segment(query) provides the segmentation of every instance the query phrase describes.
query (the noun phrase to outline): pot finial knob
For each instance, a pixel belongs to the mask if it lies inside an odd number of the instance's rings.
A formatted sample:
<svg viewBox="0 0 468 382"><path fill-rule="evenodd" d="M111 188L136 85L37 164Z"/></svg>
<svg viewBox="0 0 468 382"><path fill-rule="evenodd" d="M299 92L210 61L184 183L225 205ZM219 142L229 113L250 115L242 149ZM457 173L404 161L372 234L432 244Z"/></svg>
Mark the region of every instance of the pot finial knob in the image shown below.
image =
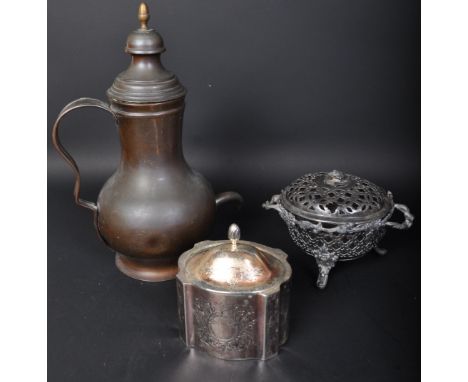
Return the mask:
<svg viewBox="0 0 468 382"><path fill-rule="evenodd" d="M324 182L326 184L329 186L334 186L347 184L348 178L343 172L336 170L334 170L329 172L325 175Z"/></svg>
<svg viewBox="0 0 468 382"><path fill-rule="evenodd" d="M139 8L138 14L138 18L140 22L140 29L145 30L149 29L148 28L148 21L150 17L149 10L147 5L145 2L141 2Z"/></svg>

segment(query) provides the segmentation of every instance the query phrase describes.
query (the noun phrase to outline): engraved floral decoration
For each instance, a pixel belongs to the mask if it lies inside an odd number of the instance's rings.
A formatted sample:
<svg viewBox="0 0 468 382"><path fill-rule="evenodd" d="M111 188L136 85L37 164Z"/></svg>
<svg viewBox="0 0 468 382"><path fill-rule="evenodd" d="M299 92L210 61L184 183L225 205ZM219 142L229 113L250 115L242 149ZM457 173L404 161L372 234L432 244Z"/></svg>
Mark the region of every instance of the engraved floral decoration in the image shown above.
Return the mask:
<svg viewBox="0 0 468 382"><path fill-rule="evenodd" d="M201 343L205 346L218 352L245 351L254 343L254 330L256 326L256 319L255 314L250 306L234 305L230 307L219 310L215 306L211 301L206 301L199 298L195 298L194 303L194 315L196 331L196 335Z"/></svg>

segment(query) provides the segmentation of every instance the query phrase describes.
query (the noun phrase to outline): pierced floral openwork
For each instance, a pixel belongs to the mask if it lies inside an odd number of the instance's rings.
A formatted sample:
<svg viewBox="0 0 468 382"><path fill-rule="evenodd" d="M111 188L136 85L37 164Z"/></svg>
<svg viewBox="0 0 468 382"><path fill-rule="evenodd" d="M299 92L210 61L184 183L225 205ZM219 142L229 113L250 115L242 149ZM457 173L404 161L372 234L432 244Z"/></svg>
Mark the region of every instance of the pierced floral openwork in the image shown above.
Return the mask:
<svg viewBox="0 0 468 382"><path fill-rule="evenodd" d="M315 218L321 220L335 220L345 218L359 219L363 221L372 219L377 215L385 215L390 209L389 195L383 189L368 181L359 177L334 170L328 173L322 172L311 174L307 174L299 178L286 187L281 196L283 203L287 205L299 215L309 218Z"/></svg>
<svg viewBox="0 0 468 382"><path fill-rule="evenodd" d="M380 255L387 251L376 248L388 226L399 229L407 229L412 225L413 217L406 206L394 203L391 192L387 192L369 181L353 175L347 174L335 170L330 172L321 172L313 174L307 174L294 181L279 194L272 197L270 201L263 204L264 208L277 210L284 221L294 242L308 254L315 257L319 270L317 284L318 288L324 288L327 283L329 273L337 261L351 260L363 256L374 248ZM402 223L388 222L396 208L404 214L406 220Z"/></svg>

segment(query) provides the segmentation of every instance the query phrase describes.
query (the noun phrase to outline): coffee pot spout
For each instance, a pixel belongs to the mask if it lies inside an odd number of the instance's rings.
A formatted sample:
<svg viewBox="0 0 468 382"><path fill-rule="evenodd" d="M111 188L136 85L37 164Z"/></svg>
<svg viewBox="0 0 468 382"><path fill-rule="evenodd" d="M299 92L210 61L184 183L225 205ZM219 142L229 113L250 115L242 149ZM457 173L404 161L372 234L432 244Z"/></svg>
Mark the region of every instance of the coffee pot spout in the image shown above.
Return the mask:
<svg viewBox="0 0 468 382"><path fill-rule="evenodd" d="M216 206L218 207L222 204L226 203L227 202L235 202L240 206L243 202L243 198L239 193L232 191L226 191L228 192L223 192L216 195L215 200Z"/></svg>

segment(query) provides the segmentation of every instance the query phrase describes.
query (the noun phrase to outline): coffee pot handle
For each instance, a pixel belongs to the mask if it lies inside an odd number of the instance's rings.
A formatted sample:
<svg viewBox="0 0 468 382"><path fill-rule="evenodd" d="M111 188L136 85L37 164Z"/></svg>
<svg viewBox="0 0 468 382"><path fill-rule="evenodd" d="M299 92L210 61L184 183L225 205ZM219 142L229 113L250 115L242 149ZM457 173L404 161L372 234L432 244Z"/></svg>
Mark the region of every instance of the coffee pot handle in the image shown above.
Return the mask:
<svg viewBox="0 0 468 382"><path fill-rule="evenodd" d="M89 209L95 212L97 211L97 204L80 198L80 181L81 181L79 168L73 158L62 145L59 138L59 129L60 123L63 117L73 110L85 107L94 107L106 110L112 114L115 120L116 116L110 108L109 105L104 102L103 101L91 98L81 98L71 102L64 107L58 116L53 127L52 134L52 141L54 146L59 153L70 166L73 170L75 174L74 196L76 204Z"/></svg>

